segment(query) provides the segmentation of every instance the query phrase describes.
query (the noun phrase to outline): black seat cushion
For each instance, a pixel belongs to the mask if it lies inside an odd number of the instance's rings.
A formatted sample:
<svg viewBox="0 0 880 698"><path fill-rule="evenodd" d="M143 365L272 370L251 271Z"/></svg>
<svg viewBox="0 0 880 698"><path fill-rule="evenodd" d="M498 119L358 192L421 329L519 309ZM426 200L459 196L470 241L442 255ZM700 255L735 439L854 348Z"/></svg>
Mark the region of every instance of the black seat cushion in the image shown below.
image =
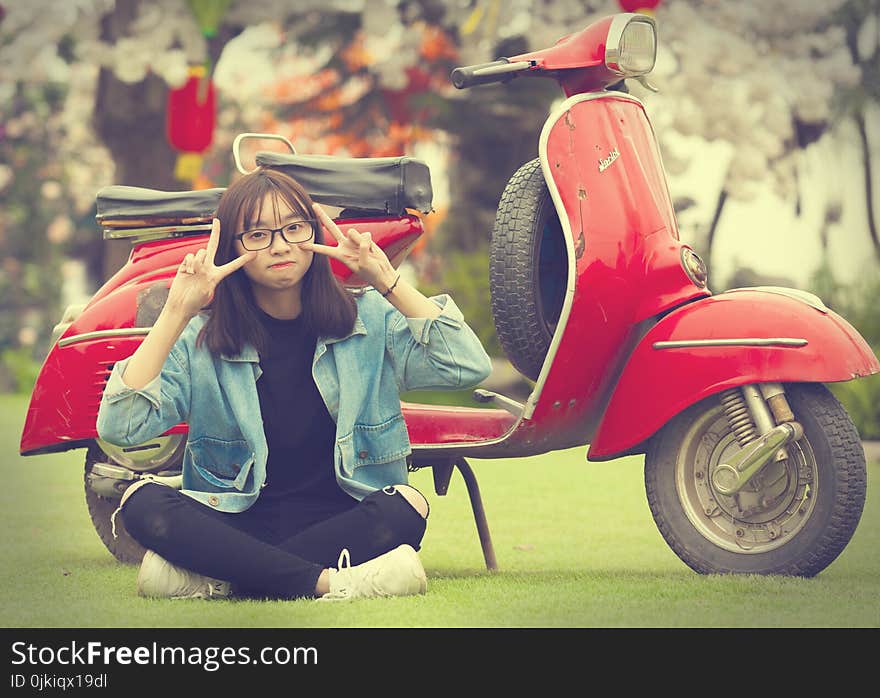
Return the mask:
<svg viewBox="0 0 880 698"><path fill-rule="evenodd" d="M432 211L432 191L429 167L424 162L410 157L362 158L340 158L331 156L280 154L260 151L256 156L256 164L285 172L300 182L316 202L339 207L397 215L409 208L426 213ZM100 189L96 196L97 220L111 226L114 221L153 223L158 219L181 221L211 221L225 188L171 192L131 186L114 185Z"/></svg>
<svg viewBox="0 0 880 698"><path fill-rule="evenodd" d="M429 167L422 161L408 156L373 158L344 158L320 155L281 154L272 152L258 152L255 157L257 164L285 172L302 184L316 202L346 208L381 211L391 214L403 214L407 208L427 213L432 210L432 189Z"/></svg>
<svg viewBox="0 0 880 698"><path fill-rule="evenodd" d="M138 187L119 185L112 185L100 189L96 196L97 213L96 217L99 222L121 219L146 219L165 218L185 221L190 219L211 221L225 188L216 188L193 191L170 192Z"/></svg>

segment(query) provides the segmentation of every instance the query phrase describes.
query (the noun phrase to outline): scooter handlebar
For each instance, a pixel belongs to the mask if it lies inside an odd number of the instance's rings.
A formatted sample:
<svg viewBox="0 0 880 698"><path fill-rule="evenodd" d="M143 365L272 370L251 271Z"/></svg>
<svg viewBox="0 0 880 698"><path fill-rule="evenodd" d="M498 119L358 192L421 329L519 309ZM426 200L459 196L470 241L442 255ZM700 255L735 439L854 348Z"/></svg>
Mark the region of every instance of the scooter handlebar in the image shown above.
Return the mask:
<svg viewBox="0 0 880 698"><path fill-rule="evenodd" d="M499 82L504 82L513 78L519 72L530 68L531 64L526 61L510 63L507 59L503 58L492 62L467 66L457 67L452 71L450 76L454 86L458 89L462 89L477 85Z"/></svg>

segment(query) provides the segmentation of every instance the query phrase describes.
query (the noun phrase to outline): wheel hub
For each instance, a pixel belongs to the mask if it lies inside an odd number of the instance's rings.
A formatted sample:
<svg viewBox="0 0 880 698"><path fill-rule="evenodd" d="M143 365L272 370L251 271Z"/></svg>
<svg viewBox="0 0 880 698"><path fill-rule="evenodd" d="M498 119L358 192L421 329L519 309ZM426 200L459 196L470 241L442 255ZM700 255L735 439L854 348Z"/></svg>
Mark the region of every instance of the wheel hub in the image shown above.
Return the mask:
<svg viewBox="0 0 880 698"><path fill-rule="evenodd" d="M682 449L676 467L676 482L686 515L701 535L720 547L736 552L758 553L771 550L791 538L807 520L812 507L811 489L816 478L815 460L806 439L788 444L788 459L768 463L738 492L729 496L722 495L713 485L713 476L718 466L728 461L740 446L731 432L723 412L719 409L708 413L694 424L686 438L690 446Z"/></svg>

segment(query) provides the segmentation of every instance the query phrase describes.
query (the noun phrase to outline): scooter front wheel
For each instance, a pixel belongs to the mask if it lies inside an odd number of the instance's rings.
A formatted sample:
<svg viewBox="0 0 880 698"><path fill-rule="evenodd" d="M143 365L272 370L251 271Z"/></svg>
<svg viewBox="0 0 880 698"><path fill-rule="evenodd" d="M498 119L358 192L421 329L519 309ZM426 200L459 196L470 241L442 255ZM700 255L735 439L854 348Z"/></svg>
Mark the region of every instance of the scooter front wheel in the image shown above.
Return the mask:
<svg viewBox="0 0 880 698"><path fill-rule="evenodd" d="M812 577L827 567L843 550L853 536L864 506L866 490L866 464L859 434L843 407L824 385L814 384L786 384L786 394L793 413L805 432L801 439L786 445L788 458L766 464L738 493L727 497L714 489L713 470L740 448L718 396L706 399L676 416L654 437L646 455L645 472L647 499L657 526L669 546L689 567L701 573L775 574Z"/></svg>

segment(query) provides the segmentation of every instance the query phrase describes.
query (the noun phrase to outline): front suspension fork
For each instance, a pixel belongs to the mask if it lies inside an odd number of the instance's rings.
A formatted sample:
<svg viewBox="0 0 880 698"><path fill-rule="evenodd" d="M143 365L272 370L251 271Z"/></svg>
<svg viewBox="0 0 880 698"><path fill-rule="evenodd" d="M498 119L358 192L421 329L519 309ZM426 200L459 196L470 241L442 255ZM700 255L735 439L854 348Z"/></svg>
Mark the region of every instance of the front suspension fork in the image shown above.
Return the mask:
<svg viewBox="0 0 880 698"><path fill-rule="evenodd" d="M779 461L788 458L785 445L804 436L802 428L795 420L780 383L752 384L729 390L722 394L721 400L731 428L740 445L740 449L716 467L712 475L712 484L721 495L731 496L739 492L769 461Z"/></svg>

